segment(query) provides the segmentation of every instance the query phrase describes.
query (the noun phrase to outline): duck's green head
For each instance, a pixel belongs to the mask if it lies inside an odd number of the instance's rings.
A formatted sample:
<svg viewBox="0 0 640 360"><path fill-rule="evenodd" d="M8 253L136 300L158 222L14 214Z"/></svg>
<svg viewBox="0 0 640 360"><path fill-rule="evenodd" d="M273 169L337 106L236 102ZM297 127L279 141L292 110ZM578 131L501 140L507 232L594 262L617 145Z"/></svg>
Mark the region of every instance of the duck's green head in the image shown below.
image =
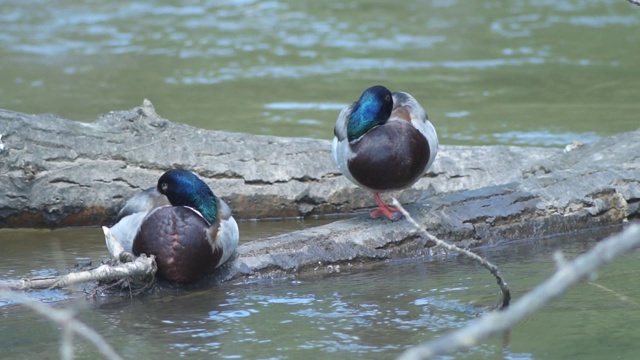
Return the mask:
<svg viewBox="0 0 640 360"><path fill-rule="evenodd" d="M165 172L158 181L157 188L159 192L165 195L173 206L189 206L199 211L208 222L212 224L216 219L218 215L217 199L209 187L198 177L190 171L179 169L175 169Z"/></svg>
<svg viewBox="0 0 640 360"><path fill-rule="evenodd" d="M367 89L353 105L347 127L347 135L349 142L359 138L372 128L376 126L384 124L390 117L393 107L393 102L391 92L385 87L378 84Z"/></svg>

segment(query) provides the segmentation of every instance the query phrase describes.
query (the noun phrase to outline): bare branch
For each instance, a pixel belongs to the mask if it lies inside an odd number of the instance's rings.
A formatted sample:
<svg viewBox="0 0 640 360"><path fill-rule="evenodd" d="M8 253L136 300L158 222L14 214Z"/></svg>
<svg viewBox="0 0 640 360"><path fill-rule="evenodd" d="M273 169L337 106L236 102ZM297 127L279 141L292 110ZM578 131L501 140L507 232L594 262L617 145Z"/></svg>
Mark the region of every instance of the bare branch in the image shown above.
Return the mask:
<svg viewBox="0 0 640 360"><path fill-rule="evenodd" d="M62 330L62 336L61 343L60 347L61 359L65 360L69 360L73 359L73 330L68 326L64 326Z"/></svg>
<svg viewBox="0 0 640 360"><path fill-rule="evenodd" d="M398 208L409 222L415 227L422 236L436 243L436 245L444 248L450 251L454 251L462 254L478 262L490 272L497 279L497 283L502 291L502 303L496 306L497 309L503 309L508 307L511 299L510 291L507 284L500 275L498 267L472 252L441 240L432 235L422 228L402 206L398 200L394 197L392 197L394 206Z"/></svg>
<svg viewBox="0 0 640 360"><path fill-rule="evenodd" d="M118 259L121 263L126 263L134 261L134 255L128 252L126 252L121 243L117 240L108 227L102 226L105 237L107 248L113 259Z"/></svg>
<svg viewBox="0 0 640 360"><path fill-rule="evenodd" d="M0 289L24 290L29 289L50 289L61 288L84 282L95 281L107 281L116 280L124 278L137 278L142 279L153 278L157 269L157 267L153 256L148 257L143 254L132 262L113 266L109 265L102 265L95 269L84 271L76 272L60 276L40 277L32 278L0 283Z"/></svg>
<svg viewBox="0 0 640 360"><path fill-rule="evenodd" d="M70 331L84 338L94 345L103 356L108 359L122 359L109 344L105 341L103 337L92 328L73 317L73 313L69 310L59 310L23 295L12 291L0 290L0 297L9 299L27 307L51 321L59 325L63 328L63 341L61 345L61 354L63 358L67 358L71 357L72 347L70 343L71 339Z"/></svg>
<svg viewBox="0 0 640 360"><path fill-rule="evenodd" d="M588 282L588 284L593 286L601 290L609 293L613 295L623 302L627 302L629 304L636 306L640 305L640 304L627 296L600 284L592 282Z"/></svg>
<svg viewBox="0 0 640 360"><path fill-rule="evenodd" d="M409 349L400 356L399 360L406 360L429 359L439 355L450 354L473 346L489 336L505 331L540 309L550 301L560 296L572 285L583 279L587 278L603 265L626 253L640 245L640 224L633 224L620 233L601 241L586 253L560 267L553 276L523 296L508 308L500 312L491 312L478 319L471 322L466 326L436 339Z"/></svg>

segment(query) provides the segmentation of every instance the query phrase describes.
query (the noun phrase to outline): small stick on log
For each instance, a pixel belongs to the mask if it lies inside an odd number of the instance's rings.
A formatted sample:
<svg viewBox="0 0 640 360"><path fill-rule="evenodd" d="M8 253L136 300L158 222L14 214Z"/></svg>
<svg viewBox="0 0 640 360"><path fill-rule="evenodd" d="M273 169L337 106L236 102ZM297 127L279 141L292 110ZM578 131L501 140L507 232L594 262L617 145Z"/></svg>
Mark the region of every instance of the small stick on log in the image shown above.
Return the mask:
<svg viewBox="0 0 640 360"><path fill-rule="evenodd" d="M60 310L32 299L22 294L17 293L0 289L0 298L5 298L25 306L62 327L62 332L61 355L63 359L69 359L73 358L73 347L71 343L72 338L72 334L76 334L84 338L94 345L103 356L108 359L122 359L100 334L90 327L73 317L73 312L69 310Z"/></svg>
<svg viewBox="0 0 640 360"><path fill-rule="evenodd" d="M484 267L497 279L497 283L502 291L502 302L496 305L495 309L501 310L507 308L509 305L511 298L509 287L500 274L497 266L489 262L483 258L472 252L454 245L448 243L437 238L429 233L416 222L395 197L392 197L394 206L398 208L409 222L417 229L420 235L436 243L436 246L444 248L450 251L454 251L462 254L478 262Z"/></svg>
<svg viewBox="0 0 640 360"><path fill-rule="evenodd" d="M67 274L62 276L38 277L25 279L3 283L0 283L0 289L22 290L35 289L52 289L61 288L84 282L95 281L107 281L118 280L123 278L152 279L157 270L154 256L147 257L143 254L132 262L113 266L109 265L102 265L95 269Z"/></svg>
<svg viewBox="0 0 640 360"><path fill-rule="evenodd" d="M635 224L630 226L622 232L602 240L586 253L560 267L555 274L526 294L504 311L489 313L461 328L441 337L409 349L399 356L398 360L408 360L429 359L463 350L473 346L492 335L508 330L527 317L539 310L550 301L560 296L572 285L583 279L587 278L599 268L640 245L640 224Z"/></svg>
<svg viewBox="0 0 640 360"><path fill-rule="evenodd" d="M108 227L102 225L102 229L105 235L106 243L108 250L111 254L112 258L117 259L122 263L126 263L134 261L135 257L132 253L126 252L121 243L117 240Z"/></svg>

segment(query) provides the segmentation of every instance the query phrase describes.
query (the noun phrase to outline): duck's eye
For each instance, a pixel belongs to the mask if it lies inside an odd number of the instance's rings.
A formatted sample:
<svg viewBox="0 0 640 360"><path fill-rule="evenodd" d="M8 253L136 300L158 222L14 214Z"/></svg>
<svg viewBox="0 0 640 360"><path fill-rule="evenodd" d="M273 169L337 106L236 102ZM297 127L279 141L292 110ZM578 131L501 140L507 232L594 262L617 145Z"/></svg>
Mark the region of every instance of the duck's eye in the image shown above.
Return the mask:
<svg viewBox="0 0 640 360"><path fill-rule="evenodd" d="M168 189L168 184L165 182L164 182L160 184L160 189L161 187L162 192L166 192Z"/></svg>
<svg viewBox="0 0 640 360"><path fill-rule="evenodd" d="M386 101L391 101L391 96L390 95L386 95L385 100Z"/></svg>

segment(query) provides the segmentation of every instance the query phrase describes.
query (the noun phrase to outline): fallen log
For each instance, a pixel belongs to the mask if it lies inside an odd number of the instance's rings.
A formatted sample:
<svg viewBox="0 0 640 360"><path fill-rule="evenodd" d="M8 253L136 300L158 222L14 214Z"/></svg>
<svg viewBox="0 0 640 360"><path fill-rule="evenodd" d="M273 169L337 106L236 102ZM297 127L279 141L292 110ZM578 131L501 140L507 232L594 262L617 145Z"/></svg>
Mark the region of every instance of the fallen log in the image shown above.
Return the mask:
<svg viewBox="0 0 640 360"><path fill-rule="evenodd" d="M54 227L100 225L109 224L129 197L140 190L154 185L161 174L168 169L178 167L195 171L234 211L234 217L242 219L295 217L349 212L375 206L374 198L367 192L357 188L339 173L332 162L328 140L259 136L199 129L169 121L157 115L151 103L145 100L142 106L131 110L110 112L101 116L92 124L67 120L50 114L31 115L0 109L0 134L3 147L0 151L0 199L0 227ZM562 154L560 149L495 146L476 147L443 145L431 170L413 187L395 195L403 204L412 203L422 198L451 191L475 189L522 180L524 170L551 156ZM331 137L331 129L327 129L327 137Z"/></svg>
<svg viewBox="0 0 640 360"><path fill-rule="evenodd" d="M491 245L514 240L542 237L617 224L640 217L640 130L614 136L579 147L569 152L556 154L521 172L522 181L421 198L417 203L406 206L416 221L435 236L464 248ZM283 275L335 264L353 265L387 259L434 255L430 244L423 238L418 236L406 222L373 221L364 215L326 225L272 237L240 246L235 257L213 276L213 281L223 281L238 278ZM494 159L495 164L502 159Z"/></svg>
<svg viewBox="0 0 640 360"><path fill-rule="evenodd" d="M356 188L336 172L331 163L328 140L293 139L199 130L160 118L146 101L143 106L129 111L109 113L90 124L78 123L48 115L28 115L0 110L0 132L4 140L0 169L4 175L0 181L0 189L6 196L0 198L0 225L5 226L61 226L109 222L129 195L154 183L161 172L171 167L184 167L195 171L209 182L214 191L230 203L240 218L293 216L348 211L374 205L369 193ZM554 149L504 147L444 147L431 171L412 188L399 194L399 199L418 222L437 237L464 247L490 245L506 241L545 236L616 224L640 217L640 130L614 136L564 152ZM433 255L430 243L416 234L406 222L374 221L363 215L322 226L281 235L241 245L235 256L207 280L217 282L246 277L274 276L314 269L324 265L355 265L384 259Z"/></svg>

